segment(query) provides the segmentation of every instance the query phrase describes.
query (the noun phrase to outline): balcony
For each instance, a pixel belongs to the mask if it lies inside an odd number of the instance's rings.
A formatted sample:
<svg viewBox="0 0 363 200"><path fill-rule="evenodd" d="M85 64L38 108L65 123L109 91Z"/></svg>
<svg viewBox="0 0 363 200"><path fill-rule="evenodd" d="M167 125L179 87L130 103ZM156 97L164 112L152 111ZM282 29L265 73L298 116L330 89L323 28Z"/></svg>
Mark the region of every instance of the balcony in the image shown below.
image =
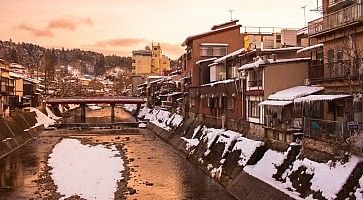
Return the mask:
<svg viewBox="0 0 363 200"><path fill-rule="evenodd" d="M333 30L347 26L361 22L362 22L363 18L363 4L359 3L358 3L351 6L347 7L335 12L329 14L321 18L315 20L308 23L308 32L309 36L315 36L319 34L325 33Z"/></svg>
<svg viewBox="0 0 363 200"><path fill-rule="evenodd" d="M261 79L259 80L254 80L248 81L249 87L262 87L262 80Z"/></svg>
<svg viewBox="0 0 363 200"><path fill-rule="evenodd" d="M331 63L327 63L323 64L321 61L317 61L311 63L308 69L308 72L309 80L313 83L321 81L325 81L341 79L353 79L357 78L358 74L358 66L352 65L351 62L347 61L343 61Z"/></svg>

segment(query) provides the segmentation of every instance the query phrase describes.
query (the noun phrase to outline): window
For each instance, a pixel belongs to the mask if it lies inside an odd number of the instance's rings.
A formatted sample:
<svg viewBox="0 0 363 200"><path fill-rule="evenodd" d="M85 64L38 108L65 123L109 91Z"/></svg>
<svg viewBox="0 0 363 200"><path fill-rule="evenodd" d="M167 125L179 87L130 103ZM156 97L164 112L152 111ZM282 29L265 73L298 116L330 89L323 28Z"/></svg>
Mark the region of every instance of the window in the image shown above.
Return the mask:
<svg viewBox="0 0 363 200"><path fill-rule="evenodd" d="M253 70L248 73L249 75L249 87L255 87L262 86L262 70Z"/></svg>
<svg viewBox="0 0 363 200"><path fill-rule="evenodd" d="M201 57L219 56L225 56L227 53L227 47L223 46L224 47L217 46L219 47L213 46L202 46L200 49L200 53Z"/></svg>
<svg viewBox="0 0 363 200"><path fill-rule="evenodd" d="M249 101L249 109L248 107L249 111L248 109L249 115L249 117L259 118L260 116L260 108L259 103L261 102L257 101Z"/></svg>
<svg viewBox="0 0 363 200"><path fill-rule="evenodd" d="M343 53L340 49L338 52L337 50L337 57L336 60L337 58L337 62L342 62L343 60Z"/></svg>
<svg viewBox="0 0 363 200"><path fill-rule="evenodd" d="M228 109L234 109L234 103L235 105L234 97L229 97L228 100Z"/></svg>
<svg viewBox="0 0 363 200"><path fill-rule="evenodd" d="M330 64L334 62L334 51L335 50L332 49L328 50L328 59L327 57L328 60L329 65Z"/></svg>

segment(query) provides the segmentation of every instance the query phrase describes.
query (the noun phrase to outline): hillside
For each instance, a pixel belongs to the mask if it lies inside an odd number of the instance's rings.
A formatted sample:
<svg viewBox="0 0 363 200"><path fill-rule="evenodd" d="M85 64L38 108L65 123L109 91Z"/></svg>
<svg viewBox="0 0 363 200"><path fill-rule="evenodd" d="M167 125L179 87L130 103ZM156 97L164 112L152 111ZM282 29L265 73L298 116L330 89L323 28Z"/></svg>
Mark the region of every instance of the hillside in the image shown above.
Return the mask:
<svg viewBox="0 0 363 200"><path fill-rule="evenodd" d="M15 43L11 41L0 41L0 58L2 58L10 63L18 63L25 66L29 69L37 69L38 66L39 71L44 71L45 56L48 52L51 56L52 62L55 67L64 65L62 66L70 65L85 74L98 75L103 75L106 70L110 68L115 68L115 67L127 69L131 69L131 57L123 57L114 55L110 56L105 56L101 53L90 51L86 51L78 49L48 49L35 44L29 43Z"/></svg>

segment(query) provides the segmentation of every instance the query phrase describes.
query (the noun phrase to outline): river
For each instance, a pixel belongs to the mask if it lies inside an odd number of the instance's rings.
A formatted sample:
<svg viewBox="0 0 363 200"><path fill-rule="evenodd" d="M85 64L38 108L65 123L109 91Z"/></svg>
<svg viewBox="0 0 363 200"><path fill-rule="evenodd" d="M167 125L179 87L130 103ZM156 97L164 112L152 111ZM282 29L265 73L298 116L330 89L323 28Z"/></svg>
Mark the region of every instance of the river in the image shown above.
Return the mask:
<svg viewBox="0 0 363 200"><path fill-rule="evenodd" d="M224 188L195 166L164 142L160 140L147 129L140 129L139 133L118 132L117 134L105 131L79 131L63 130L45 131L24 146L0 161L0 199L53 199L66 198L70 196L67 192L74 195L71 199L106 199L205 199L234 199ZM134 120L131 116L119 109L117 114L120 119L127 120ZM92 118L108 110L104 109L96 111L90 111L86 113Z"/></svg>

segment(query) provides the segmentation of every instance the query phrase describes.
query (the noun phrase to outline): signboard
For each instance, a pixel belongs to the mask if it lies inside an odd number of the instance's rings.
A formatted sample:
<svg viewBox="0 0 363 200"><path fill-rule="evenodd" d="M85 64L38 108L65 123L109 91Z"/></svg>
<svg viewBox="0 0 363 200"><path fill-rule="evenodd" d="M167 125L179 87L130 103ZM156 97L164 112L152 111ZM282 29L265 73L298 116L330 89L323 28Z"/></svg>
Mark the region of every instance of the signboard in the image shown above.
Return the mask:
<svg viewBox="0 0 363 200"><path fill-rule="evenodd" d="M359 125L358 122L357 122L351 121L353 122L349 122L347 123L348 129L349 130L358 130L359 129Z"/></svg>

